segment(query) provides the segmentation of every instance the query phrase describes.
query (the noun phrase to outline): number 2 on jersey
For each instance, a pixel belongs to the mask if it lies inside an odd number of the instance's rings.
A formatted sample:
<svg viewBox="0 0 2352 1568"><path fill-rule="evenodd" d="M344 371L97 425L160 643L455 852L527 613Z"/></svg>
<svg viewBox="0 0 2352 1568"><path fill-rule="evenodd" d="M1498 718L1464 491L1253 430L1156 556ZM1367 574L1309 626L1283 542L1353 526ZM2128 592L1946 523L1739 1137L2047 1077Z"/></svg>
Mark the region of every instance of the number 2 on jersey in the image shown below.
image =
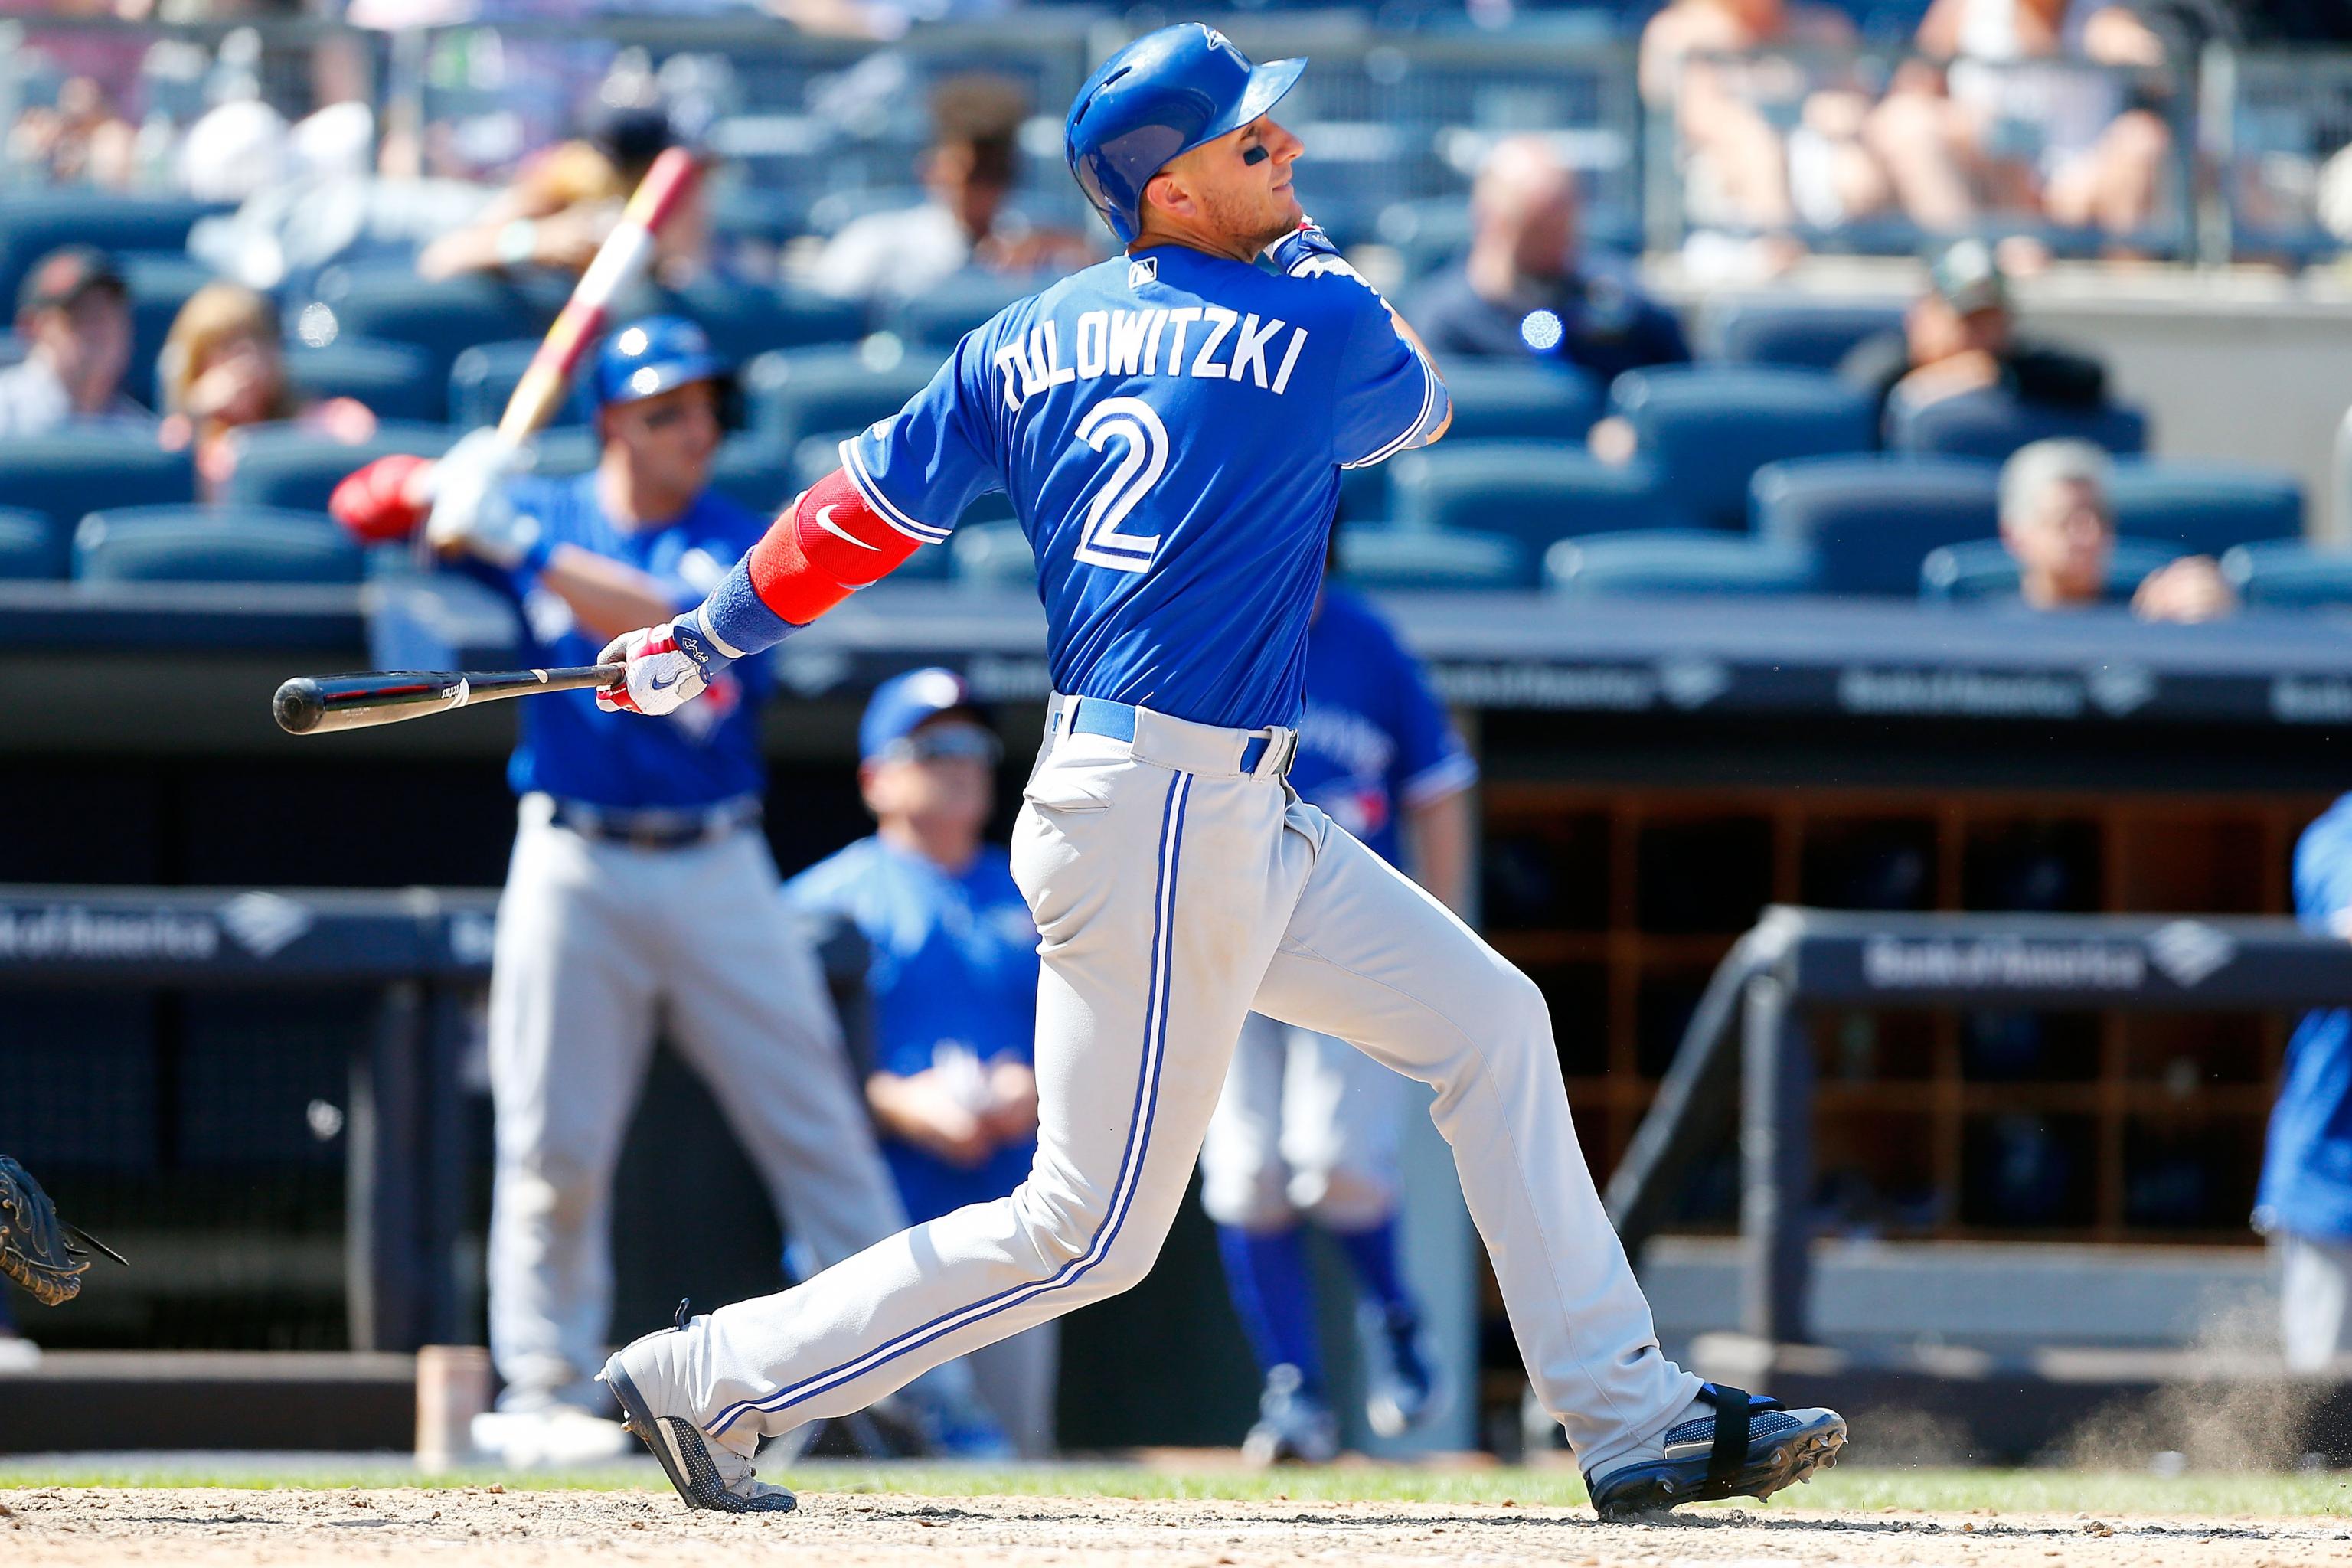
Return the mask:
<svg viewBox="0 0 2352 1568"><path fill-rule="evenodd" d="M1097 452L1107 452L1114 439L1122 444L1119 455L1112 462L1109 475L1089 500L1075 558L1081 563L1137 574L1148 572L1160 542L1159 536L1121 533L1119 525L1163 473L1169 455L1170 437L1158 414L1141 399L1122 395L1107 399L1091 408L1077 426L1076 435Z"/></svg>

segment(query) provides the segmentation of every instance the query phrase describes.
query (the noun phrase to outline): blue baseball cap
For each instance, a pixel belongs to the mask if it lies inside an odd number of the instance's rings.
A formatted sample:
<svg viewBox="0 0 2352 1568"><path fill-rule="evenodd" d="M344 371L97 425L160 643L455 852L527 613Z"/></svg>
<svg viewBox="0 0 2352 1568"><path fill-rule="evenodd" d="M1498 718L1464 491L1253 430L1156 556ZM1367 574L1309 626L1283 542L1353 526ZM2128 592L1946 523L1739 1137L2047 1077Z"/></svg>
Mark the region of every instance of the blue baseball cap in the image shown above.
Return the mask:
<svg viewBox="0 0 2352 1568"><path fill-rule="evenodd" d="M961 675L948 668L933 667L906 672L882 683L875 691L861 720L859 733L861 760L871 763L924 724L941 714L958 710L968 711L976 722L985 722L985 712Z"/></svg>
<svg viewBox="0 0 2352 1568"><path fill-rule="evenodd" d="M730 368L713 351L706 332L697 323L677 316L654 316L625 323L609 335L598 349L592 383L592 395L596 407L646 399L693 382L723 378Z"/></svg>

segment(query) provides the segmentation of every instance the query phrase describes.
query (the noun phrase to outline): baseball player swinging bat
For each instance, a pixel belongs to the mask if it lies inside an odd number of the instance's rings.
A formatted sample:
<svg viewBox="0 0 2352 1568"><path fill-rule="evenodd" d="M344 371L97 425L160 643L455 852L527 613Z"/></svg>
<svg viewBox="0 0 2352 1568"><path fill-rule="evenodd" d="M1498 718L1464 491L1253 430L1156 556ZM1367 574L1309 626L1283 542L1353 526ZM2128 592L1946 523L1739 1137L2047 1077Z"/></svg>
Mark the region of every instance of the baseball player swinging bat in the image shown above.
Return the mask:
<svg viewBox="0 0 2352 1568"><path fill-rule="evenodd" d="M578 668L488 672L383 671L354 675L295 678L283 683L275 694L272 710L278 726L289 734L307 734L378 726L448 711L474 703L543 692L601 688L618 679L625 667L612 664Z"/></svg>

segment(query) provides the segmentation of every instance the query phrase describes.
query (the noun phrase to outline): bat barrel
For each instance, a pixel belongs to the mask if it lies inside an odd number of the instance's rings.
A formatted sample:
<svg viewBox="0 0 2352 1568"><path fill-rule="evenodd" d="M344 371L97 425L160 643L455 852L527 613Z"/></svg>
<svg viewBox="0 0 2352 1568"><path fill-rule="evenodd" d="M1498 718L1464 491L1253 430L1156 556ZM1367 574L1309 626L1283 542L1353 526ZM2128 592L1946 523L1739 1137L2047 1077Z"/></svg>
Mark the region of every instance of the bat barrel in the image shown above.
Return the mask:
<svg viewBox="0 0 2352 1568"><path fill-rule="evenodd" d="M432 672L398 671L350 676L297 678L282 683L273 698L273 713L280 728L289 734L302 734L394 722L457 706L467 699L466 682L461 676Z"/></svg>

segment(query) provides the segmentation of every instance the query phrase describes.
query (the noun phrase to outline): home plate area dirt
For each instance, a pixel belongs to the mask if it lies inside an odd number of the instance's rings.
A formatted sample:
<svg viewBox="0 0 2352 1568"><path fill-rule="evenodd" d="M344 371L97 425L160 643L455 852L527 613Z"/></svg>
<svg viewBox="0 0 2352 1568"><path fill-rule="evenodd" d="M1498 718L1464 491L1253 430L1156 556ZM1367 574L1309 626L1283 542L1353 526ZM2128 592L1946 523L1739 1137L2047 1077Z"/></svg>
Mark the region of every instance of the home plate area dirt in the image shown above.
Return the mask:
<svg viewBox="0 0 2352 1568"><path fill-rule="evenodd" d="M1486 1505L1188 1501L1068 1498L936 1498L846 1493L805 1495L796 1514L741 1518L685 1512L671 1497L648 1491L139 1489L39 1488L0 1491L0 1559L29 1565L155 1565L159 1568L404 1563L526 1568L639 1563L681 1568L775 1563L856 1568L872 1565L1184 1564L1559 1563L1581 1568L1733 1568L1792 1563L1825 1568L1907 1564L2024 1568L2078 1563L2158 1568L2284 1568L2352 1563L2352 1521L1879 1511L1854 1514L1700 1509L1648 1524L1601 1526L1585 1510Z"/></svg>

